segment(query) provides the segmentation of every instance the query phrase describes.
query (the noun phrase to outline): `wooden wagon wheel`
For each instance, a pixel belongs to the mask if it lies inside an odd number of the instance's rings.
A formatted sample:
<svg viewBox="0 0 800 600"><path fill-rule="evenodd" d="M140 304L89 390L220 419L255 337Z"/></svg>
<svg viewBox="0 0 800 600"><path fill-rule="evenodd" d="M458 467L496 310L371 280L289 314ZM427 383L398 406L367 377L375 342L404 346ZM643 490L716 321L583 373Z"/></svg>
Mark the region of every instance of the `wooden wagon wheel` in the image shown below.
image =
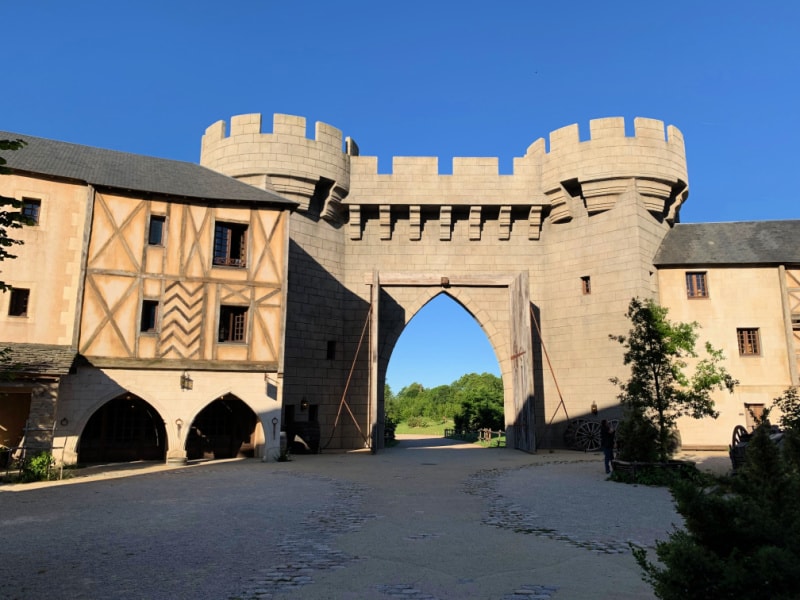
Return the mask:
<svg viewBox="0 0 800 600"><path fill-rule="evenodd" d="M736 425L733 431L732 438L732 447L735 447L742 442L747 441L749 435L745 427L740 425Z"/></svg>
<svg viewBox="0 0 800 600"><path fill-rule="evenodd" d="M584 419L577 419L569 422L564 433L564 440L566 447L573 449L578 449L582 450L583 448L579 446L576 440L576 433L578 429L585 421Z"/></svg>
<svg viewBox="0 0 800 600"><path fill-rule="evenodd" d="M575 435L576 442L579 448L587 452L599 450L601 446L600 442L601 438L601 426L599 422L595 421L587 421L578 426Z"/></svg>

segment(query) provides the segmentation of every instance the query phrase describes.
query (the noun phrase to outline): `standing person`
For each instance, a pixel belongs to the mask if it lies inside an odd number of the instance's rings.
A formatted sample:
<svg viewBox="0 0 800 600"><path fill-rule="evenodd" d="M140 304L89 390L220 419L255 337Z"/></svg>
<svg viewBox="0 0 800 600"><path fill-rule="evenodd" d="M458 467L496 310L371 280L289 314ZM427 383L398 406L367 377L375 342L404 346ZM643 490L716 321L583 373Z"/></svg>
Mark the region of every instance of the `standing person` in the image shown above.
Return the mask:
<svg viewBox="0 0 800 600"><path fill-rule="evenodd" d="M611 473L611 463L613 459L613 455L615 438L615 430L610 425L606 419L602 419L601 423L600 442L601 448L604 454L604 463L606 475Z"/></svg>

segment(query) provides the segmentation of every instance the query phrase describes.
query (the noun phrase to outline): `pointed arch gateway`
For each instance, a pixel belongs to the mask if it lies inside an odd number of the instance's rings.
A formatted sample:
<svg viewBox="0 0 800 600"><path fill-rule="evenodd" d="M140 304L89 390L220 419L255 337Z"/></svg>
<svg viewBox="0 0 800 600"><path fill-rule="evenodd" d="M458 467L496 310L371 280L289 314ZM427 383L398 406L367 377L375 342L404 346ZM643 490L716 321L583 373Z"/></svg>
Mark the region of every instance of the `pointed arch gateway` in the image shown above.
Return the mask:
<svg viewBox="0 0 800 600"><path fill-rule="evenodd" d="M513 275L459 276L455 277L401 273L381 273L375 270L371 278L371 306L369 360L369 416L372 450L376 451L384 447L384 419L385 415L381 383L389 357L391 344L384 345L388 333L381 330L383 308L389 308L386 291L392 288L446 288L451 296L460 288L470 288L479 292L483 290L506 291L508 312L496 318L502 321L507 335L498 337L505 338L504 348L499 348L497 342L492 343L498 356L504 378L506 425L506 434L509 447L533 453L536 446L535 441L533 404L534 396L532 336L528 276L527 271ZM423 296L427 297L418 308L433 296L427 291Z"/></svg>

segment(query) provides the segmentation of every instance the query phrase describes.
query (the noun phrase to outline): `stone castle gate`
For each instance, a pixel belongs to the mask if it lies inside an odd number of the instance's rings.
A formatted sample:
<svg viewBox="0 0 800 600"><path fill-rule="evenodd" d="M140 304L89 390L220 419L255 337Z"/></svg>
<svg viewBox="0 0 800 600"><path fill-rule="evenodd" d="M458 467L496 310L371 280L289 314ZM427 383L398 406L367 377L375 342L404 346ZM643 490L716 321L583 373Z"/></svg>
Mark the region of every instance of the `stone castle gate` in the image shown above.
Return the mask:
<svg viewBox="0 0 800 600"><path fill-rule="evenodd" d="M616 391L607 379L622 372L621 349L608 341L608 335L627 331L625 311L631 296L653 297L657 292L652 258L689 192L682 133L653 119L637 118L630 136L621 117L590 121L590 135L582 139L577 124L562 128L533 143L514 163L513 174L500 175L496 158L453 158L452 174L440 174L436 157L394 157L391 175L378 172L377 157L361 156L357 145L328 124L317 123L312 136L307 136L305 118L275 114L271 132L262 131L261 115L243 115L232 118L229 134L222 120L209 127L202 140L201 164L259 187L274 190L300 203L290 223L289 275L283 379L284 419L319 421L323 448L382 447L383 384L391 352L405 325L436 294L447 293L475 317L495 350L504 384L506 424L514 447L529 451L558 442L554 432L569 419L588 414L594 402L602 415L617 417Z"/></svg>

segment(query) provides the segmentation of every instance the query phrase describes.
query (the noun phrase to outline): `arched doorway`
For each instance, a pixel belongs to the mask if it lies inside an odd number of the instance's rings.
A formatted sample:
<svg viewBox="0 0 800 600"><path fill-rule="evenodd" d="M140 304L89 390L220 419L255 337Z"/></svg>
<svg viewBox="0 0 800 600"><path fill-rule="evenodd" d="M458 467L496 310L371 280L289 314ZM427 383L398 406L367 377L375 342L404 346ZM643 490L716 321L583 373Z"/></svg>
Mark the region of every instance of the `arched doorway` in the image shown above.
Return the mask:
<svg viewBox="0 0 800 600"><path fill-rule="evenodd" d="M188 460L204 458L215 459L242 457L253 457L255 452L255 438L258 419L255 413L243 401L232 394L227 394L206 406L194 420L187 437L186 448Z"/></svg>
<svg viewBox="0 0 800 600"><path fill-rule="evenodd" d="M78 462L83 463L108 462L124 462L140 460L161 460L165 459L166 433L163 420L156 410L147 402L132 394L124 394L107 402L92 415L84 428L78 447Z"/></svg>
<svg viewBox="0 0 800 600"><path fill-rule="evenodd" d="M383 448L385 408L382 388L391 350L407 321L405 313L415 314L419 309L444 290L469 311L479 322L478 313L470 308L468 297L481 298L481 302L498 314L493 326L495 330L502 325L503 331L491 333L484 328L490 340L496 336L497 342L491 342L495 348L502 347L505 358L499 359L504 387L504 408L507 442L510 447L530 452L535 450L533 410L533 358L528 275L526 271L506 275L447 277L402 273L381 273L376 270L372 274L369 328L370 332L369 415L373 451Z"/></svg>
<svg viewBox="0 0 800 600"><path fill-rule="evenodd" d="M488 372L500 377L499 364L493 348L487 336L476 319L465 307L446 292L440 292L432 297L408 322L393 347L386 374L387 383L401 382L391 388L397 393L402 386L417 382L427 388L443 385L449 385L465 374Z"/></svg>

